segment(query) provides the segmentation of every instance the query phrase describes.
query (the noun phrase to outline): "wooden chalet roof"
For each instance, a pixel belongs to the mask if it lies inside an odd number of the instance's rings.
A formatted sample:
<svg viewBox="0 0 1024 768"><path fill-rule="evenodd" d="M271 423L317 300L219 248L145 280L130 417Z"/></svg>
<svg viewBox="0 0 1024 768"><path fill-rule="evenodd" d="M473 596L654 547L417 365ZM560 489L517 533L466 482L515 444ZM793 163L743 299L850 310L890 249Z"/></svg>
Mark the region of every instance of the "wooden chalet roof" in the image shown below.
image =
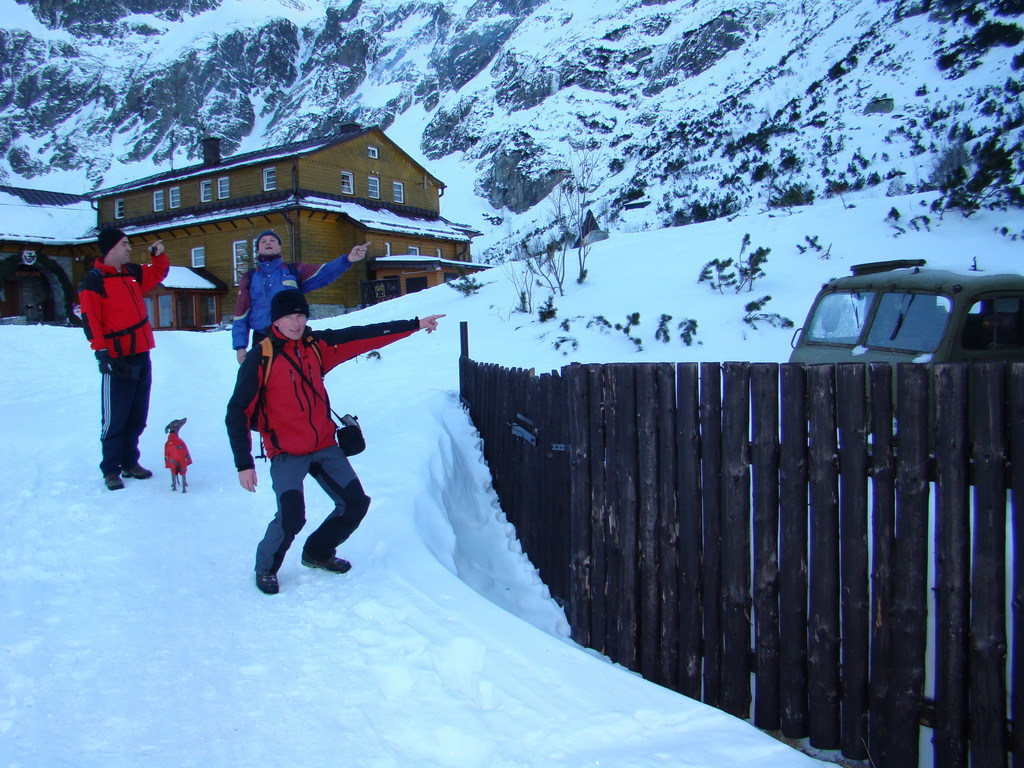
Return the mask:
<svg viewBox="0 0 1024 768"><path fill-rule="evenodd" d="M316 137L254 151L221 158L214 164L202 162L176 170L171 170L115 186L94 191L91 195L93 199L126 192L146 187L190 178L195 176L209 174L212 169L223 171L255 164L265 163L271 160L307 155L341 144L368 133L381 130L375 127L364 127L354 123L350 123L342 126L337 133L325 136ZM410 157L409 160L443 187L442 183Z"/></svg>

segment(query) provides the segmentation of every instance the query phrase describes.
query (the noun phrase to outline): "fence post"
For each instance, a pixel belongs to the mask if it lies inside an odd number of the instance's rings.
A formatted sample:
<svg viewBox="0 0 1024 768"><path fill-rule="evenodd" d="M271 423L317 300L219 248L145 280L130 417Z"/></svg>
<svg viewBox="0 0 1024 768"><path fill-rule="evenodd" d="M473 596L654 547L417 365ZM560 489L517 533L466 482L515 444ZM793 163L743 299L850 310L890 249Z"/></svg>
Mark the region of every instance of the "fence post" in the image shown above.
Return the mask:
<svg viewBox="0 0 1024 768"><path fill-rule="evenodd" d="M807 647L808 639L807 607L808 603L808 489L807 388L805 366L798 364L783 364L781 368L782 406L782 423L780 453L780 599L780 700L782 733L789 738L800 739L809 736Z"/></svg>
<svg viewBox="0 0 1024 768"><path fill-rule="evenodd" d="M725 363L722 431L722 510L721 514L722 580L722 710L744 719L748 716L751 698L750 682L751 586L750 560L751 554L749 433L750 396L749 391L749 363Z"/></svg>
<svg viewBox="0 0 1024 768"><path fill-rule="evenodd" d="M779 662L779 425L779 364L756 364L751 366L751 402L754 428L750 459L753 465L754 523L754 605L756 662L754 723L759 729L776 730L780 727Z"/></svg>
<svg viewBox="0 0 1024 768"><path fill-rule="evenodd" d="M809 472L810 487L809 634L808 652L810 744L816 748L835 749L840 748L840 602L838 476L838 452L835 415L835 365L816 365L808 367L810 433Z"/></svg>
<svg viewBox="0 0 1024 768"><path fill-rule="evenodd" d="M970 689L971 711L971 765L998 768L1007 766L1006 713L1006 689L1003 668L1007 647L1005 603L1006 597L1006 524L1004 428L1005 420L1004 408L1005 388L1002 363L987 363L976 366L978 382L975 404L977 409L976 432L973 456L975 470L974 521L974 541L971 598L973 605L971 621Z"/></svg>
<svg viewBox="0 0 1024 768"><path fill-rule="evenodd" d="M840 562L842 601L841 610L842 632L841 652L842 676L841 736L843 756L861 761L867 757L868 670L869 658L869 625L867 493L867 397L866 365L853 363L837 365L837 382L838 423L840 435Z"/></svg>
<svg viewBox="0 0 1024 768"><path fill-rule="evenodd" d="M590 474L589 457L591 451L588 434L590 403L585 369L577 363L564 370L569 394L568 409L570 449L571 452L570 477L571 506L569 522L570 530L570 590L566 609L574 640L587 648L594 645L591 630L591 605L593 597L592 573L593 557L593 538L591 534Z"/></svg>
<svg viewBox="0 0 1024 768"><path fill-rule="evenodd" d="M935 530L935 681L936 721L934 727L934 768L968 768L968 635L970 611L970 513L966 417L969 411L966 379L967 367L962 364L935 365L933 376L936 407L935 448L937 487Z"/></svg>
<svg viewBox="0 0 1024 768"><path fill-rule="evenodd" d="M928 371L922 366L911 363L898 363L897 368L897 478L897 517L894 561L899 569L898 578L894 578L892 624L892 655L891 692L888 709L888 746L885 751L885 765L896 768L917 765L919 758L920 711L923 700L927 621L927 569L929 501L928 496Z"/></svg>
<svg viewBox="0 0 1024 768"><path fill-rule="evenodd" d="M645 679L660 683L659 668L661 632L660 625L658 568L659 560L657 549L660 533L658 526L660 499L657 477L658 425L662 416L657 412L656 367L650 364L635 365L638 468L636 480L638 509L638 571L637 594L640 639L639 670Z"/></svg>
<svg viewBox="0 0 1024 768"><path fill-rule="evenodd" d="M702 503L700 454L701 450L699 408L699 372L697 363L684 363L676 366L677 409L676 438L677 471L676 475L679 518L679 633L680 677L678 690L694 699L701 700L703 635L702 628L703 615L701 586L703 581L702 562Z"/></svg>
<svg viewBox="0 0 1024 768"><path fill-rule="evenodd" d="M890 691L892 652L891 624L892 620L893 562L895 543L895 487L893 421L893 370L889 363L869 364L872 432L871 476L872 480L872 553L871 587L872 591L869 701L870 707L868 732L870 757L875 766L885 766L885 749L888 742L887 708Z"/></svg>
<svg viewBox="0 0 1024 768"><path fill-rule="evenodd" d="M635 367L628 364L614 364L605 367L607 397L605 404L607 427L607 452L609 468L609 497L616 502L609 510L608 573L610 618L614 624L610 628L610 650L616 660L630 670L638 671L638 597L637 592L639 564L637 475L638 469L636 415Z"/></svg>
<svg viewBox="0 0 1024 768"><path fill-rule="evenodd" d="M679 672L680 662L679 644L680 621L680 576L679 557L680 510L676 490L676 385L673 364L657 364L654 369L657 395L657 440L656 463L658 504L656 526L657 583L654 597L659 604L658 682L674 690L679 690L680 678Z"/></svg>
<svg viewBox="0 0 1024 768"><path fill-rule="evenodd" d="M1011 624L1014 640L1012 655L1009 661L1011 685L1010 697L1011 715L1013 722L1010 750L1014 768L1024 768L1024 568L1021 563L1024 556L1024 363L1014 362L1009 365L1008 391L1007 395L1010 414L1011 528L1014 545L1014 568L1011 599L1012 613Z"/></svg>
<svg viewBox="0 0 1024 768"><path fill-rule="evenodd" d="M700 422L703 499L703 595L702 599L704 618L703 634L704 646L704 702L718 708L721 703L722 669L721 578L721 519L720 488L722 424L721 385L721 367L719 363L701 363L700 402Z"/></svg>

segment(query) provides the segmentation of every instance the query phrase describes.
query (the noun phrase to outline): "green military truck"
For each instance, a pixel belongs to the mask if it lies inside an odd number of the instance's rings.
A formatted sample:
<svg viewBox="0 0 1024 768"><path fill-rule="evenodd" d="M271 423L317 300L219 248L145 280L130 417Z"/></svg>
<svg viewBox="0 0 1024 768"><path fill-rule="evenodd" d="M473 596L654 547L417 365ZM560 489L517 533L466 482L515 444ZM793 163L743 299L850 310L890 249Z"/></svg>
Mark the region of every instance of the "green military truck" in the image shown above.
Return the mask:
<svg viewBox="0 0 1024 768"><path fill-rule="evenodd" d="M1017 274L995 274L967 270L960 272L925 268L925 260L897 260L852 266L850 276L833 279L822 287L812 305L804 325L794 335L790 362L808 363L869 362L900 362L933 363L1024 359L1024 276Z"/></svg>

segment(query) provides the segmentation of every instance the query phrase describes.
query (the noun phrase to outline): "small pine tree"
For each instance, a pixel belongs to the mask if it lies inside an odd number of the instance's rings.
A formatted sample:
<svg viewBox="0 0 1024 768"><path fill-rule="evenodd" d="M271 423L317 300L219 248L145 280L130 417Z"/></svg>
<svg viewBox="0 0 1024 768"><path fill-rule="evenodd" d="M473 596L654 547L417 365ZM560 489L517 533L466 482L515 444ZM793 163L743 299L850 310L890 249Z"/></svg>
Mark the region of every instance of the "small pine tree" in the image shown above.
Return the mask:
<svg viewBox="0 0 1024 768"><path fill-rule="evenodd" d="M660 318L658 327L655 332L655 339L667 344L670 340L670 334L668 328L668 323L672 320L672 316L663 313Z"/></svg>
<svg viewBox="0 0 1024 768"><path fill-rule="evenodd" d="M769 294L757 300L747 303L744 308L746 313L742 320L756 330L757 328L757 322L766 322L773 327L786 328L794 327L793 321L776 313L767 313L761 311L772 298Z"/></svg>
<svg viewBox="0 0 1024 768"><path fill-rule="evenodd" d="M735 286L737 277L735 271L732 271L733 263L733 259L720 260L716 258L704 265L698 279L698 283L704 282L708 282L711 289L724 293L723 287L727 286Z"/></svg>
<svg viewBox="0 0 1024 768"><path fill-rule="evenodd" d="M692 346L696 334L698 325L696 320L692 319L684 319L677 327L680 332L680 340L687 346Z"/></svg>
<svg viewBox="0 0 1024 768"><path fill-rule="evenodd" d="M555 318L557 314L557 310L553 302L553 295L549 295L546 301L538 310L538 316L541 323L546 322Z"/></svg>

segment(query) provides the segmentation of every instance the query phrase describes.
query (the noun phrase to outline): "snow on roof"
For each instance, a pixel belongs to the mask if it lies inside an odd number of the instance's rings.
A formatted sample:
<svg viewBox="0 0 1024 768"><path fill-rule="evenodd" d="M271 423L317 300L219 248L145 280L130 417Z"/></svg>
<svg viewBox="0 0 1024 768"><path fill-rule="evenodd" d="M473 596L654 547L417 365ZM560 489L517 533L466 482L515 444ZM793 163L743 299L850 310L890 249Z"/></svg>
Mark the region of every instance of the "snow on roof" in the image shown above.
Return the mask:
<svg viewBox="0 0 1024 768"><path fill-rule="evenodd" d="M169 269L167 277L161 283L165 288L172 289L189 289L194 290L199 289L214 290L218 287L213 283L199 275L190 268L181 266L175 266L171 265Z"/></svg>
<svg viewBox="0 0 1024 768"><path fill-rule="evenodd" d="M454 224L442 218L431 220L401 216L387 209L372 210L355 203L309 196L303 199L318 208L343 214L371 229L409 235L417 235L461 242L469 242L471 238L463 227Z"/></svg>
<svg viewBox="0 0 1024 768"><path fill-rule="evenodd" d="M24 197L0 189L0 238L11 240L23 240L31 242L64 244L71 243L84 243L95 239L94 231L97 223L97 215L90 202L84 199L65 205L53 204L29 203Z"/></svg>
<svg viewBox="0 0 1024 768"><path fill-rule="evenodd" d="M388 210L373 211L358 204L316 197L303 197L301 203L317 209L343 214L370 229L413 236L417 235L459 242L469 242L472 238L467 232L469 228L440 218L432 220L401 216ZM193 213L139 226L127 226L121 227L129 236L156 230L164 231L179 226L195 226L207 222L261 215L295 207L295 200L290 198L270 203L266 202L241 208L221 208L202 214Z"/></svg>
<svg viewBox="0 0 1024 768"><path fill-rule="evenodd" d="M407 264L414 263L446 265L452 266L458 268L472 267L482 269L489 269L492 265L461 261L423 255L394 255L374 258L374 264L381 264L396 263Z"/></svg>

